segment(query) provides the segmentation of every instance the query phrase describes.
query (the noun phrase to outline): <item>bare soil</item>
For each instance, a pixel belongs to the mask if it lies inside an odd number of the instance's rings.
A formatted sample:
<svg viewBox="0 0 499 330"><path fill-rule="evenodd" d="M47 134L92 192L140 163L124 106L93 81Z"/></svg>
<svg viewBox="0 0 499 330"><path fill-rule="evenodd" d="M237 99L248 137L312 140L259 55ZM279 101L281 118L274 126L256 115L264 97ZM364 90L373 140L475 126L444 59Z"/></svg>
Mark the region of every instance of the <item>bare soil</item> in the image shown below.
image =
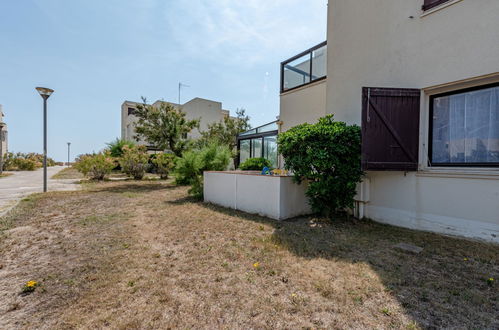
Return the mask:
<svg viewBox="0 0 499 330"><path fill-rule="evenodd" d="M0 329L70 329L97 328L127 329L190 328L305 328L378 329L459 328L499 329L499 287L486 279L499 277L499 246L387 226L367 221L353 221L339 218L332 221L309 217L280 222L199 202L187 196L187 188L160 181L121 181L85 184L83 190L32 195L0 220ZM415 255L392 247L401 242L423 247L423 252ZM22 286L32 279L40 284L32 294L21 294Z"/></svg>

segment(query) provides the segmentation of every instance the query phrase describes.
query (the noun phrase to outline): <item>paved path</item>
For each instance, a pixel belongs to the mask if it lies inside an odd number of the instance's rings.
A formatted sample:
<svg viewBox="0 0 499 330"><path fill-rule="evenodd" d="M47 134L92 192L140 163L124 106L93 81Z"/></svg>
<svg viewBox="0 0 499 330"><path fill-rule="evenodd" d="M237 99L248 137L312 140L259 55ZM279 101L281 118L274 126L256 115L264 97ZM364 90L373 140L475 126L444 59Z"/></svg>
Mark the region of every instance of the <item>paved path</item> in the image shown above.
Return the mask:
<svg viewBox="0 0 499 330"><path fill-rule="evenodd" d="M3 215L13 207L24 197L30 194L43 191L43 169L39 169L35 171L10 172L14 174L0 179L0 216ZM79 189L79 185L75 184L79 180L71 179L49 179L61 170L65 168L64 166L55 166L53 167L48 167L48 191L73 190Z"/></svg>

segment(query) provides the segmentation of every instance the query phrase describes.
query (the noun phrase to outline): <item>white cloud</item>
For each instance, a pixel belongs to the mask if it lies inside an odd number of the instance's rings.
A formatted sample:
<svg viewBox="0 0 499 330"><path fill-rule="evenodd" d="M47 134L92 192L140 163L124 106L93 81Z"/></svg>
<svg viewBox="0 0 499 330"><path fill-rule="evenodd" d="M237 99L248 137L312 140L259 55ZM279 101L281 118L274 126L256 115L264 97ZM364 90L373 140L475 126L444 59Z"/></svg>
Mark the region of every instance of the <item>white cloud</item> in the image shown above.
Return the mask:
<svg viewBox="0 0 499 330"><path fill-rule="evenodd" d="M327 7L326 0L310 0L305 2L297 0L249 0L245 1L223 0L182 0L166 6L166 16L168 23L167 33L174 39L181 52L193 58L222 59L231 63L241 63L249 65L263 61L277 53L290 55L325 39Z"/></svg>

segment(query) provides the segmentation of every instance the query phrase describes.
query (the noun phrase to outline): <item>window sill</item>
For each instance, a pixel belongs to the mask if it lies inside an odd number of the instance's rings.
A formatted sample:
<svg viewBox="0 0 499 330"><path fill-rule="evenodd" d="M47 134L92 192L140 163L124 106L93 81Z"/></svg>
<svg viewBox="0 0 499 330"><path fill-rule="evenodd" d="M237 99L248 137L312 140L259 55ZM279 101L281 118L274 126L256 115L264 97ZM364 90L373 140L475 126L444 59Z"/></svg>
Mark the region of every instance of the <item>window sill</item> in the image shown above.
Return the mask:
<svg viewBox="0 0 499 330"><path fill-rule="evenodd" d="M440 10L448 7L462 1L463 0L454 0L447 2L433 8L427 10L423 12L420 16L422 18L427 16L435 12L440 11Z"/></svg>
<svg viewBox="0 0 499 330"><path fill-rule="evenodd" d="M304 89L318 85L327 81L327 76L325 76L308 83L306 83L306 84L291 88L281 92L280 95L280 96L292 93L293 92L299 91Z"/></svg>
<svg viewBox="0 0 499 330"><path fill-rule="evenodd" d="M472 179L486 179L499 180L499 168L474 168L476 169L468 168L451 168L447 167L445 168L426 168L419 170L416 174L416 176L423 177L455 178Z"/></svg>

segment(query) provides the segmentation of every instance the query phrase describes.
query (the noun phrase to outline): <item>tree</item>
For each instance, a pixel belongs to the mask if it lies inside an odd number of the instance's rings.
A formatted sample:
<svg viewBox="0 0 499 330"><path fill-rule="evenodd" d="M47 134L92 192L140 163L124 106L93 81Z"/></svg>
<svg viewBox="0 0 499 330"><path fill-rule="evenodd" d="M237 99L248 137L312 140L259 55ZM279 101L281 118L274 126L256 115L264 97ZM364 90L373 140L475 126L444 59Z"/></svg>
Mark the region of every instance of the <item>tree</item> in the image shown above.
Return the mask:
<svg viewBox="0 0 499 330"><path fill-rule="evenodd" d="M249 123L250 117L246 115L246 110L242 108L236 110L236 118L228 116L224 117L223 121L212 123L208 125L208 130L202 133L201 144L206 145L213 143L227 146L231 152L235 149L237 141L237 135L252 128Z"/></svg>
<svg viewBox="0 0 499 330"><path fill-rule="evenodd" d="M199 119L191 120L186 119L186 114L182 111L165 102L161 102L158 107L146 104L146 99L142 97L143 104L137 106L137 110L134 114L138 119L135 127L136 139L142 138L156 148L163 150L170 150L177 156L181 156L182 152L187 149L189 141L186 135L195 128L199 128Z"/></svg>
<svg viewBox="0 0 499 330"><path fill-rule="evenodd" d="M297 182L307 180L309 184L306 193L313 210L329 217L337 211L341 211L349 207L353 207L357 184L361 181L363 173L361 169L361 131L359 126L334 121L332 115L328 115L319 119L318 123L314 124L305 123L292 128L278 136L278 147L285 160L285 168L292 171Z"/></svg>

